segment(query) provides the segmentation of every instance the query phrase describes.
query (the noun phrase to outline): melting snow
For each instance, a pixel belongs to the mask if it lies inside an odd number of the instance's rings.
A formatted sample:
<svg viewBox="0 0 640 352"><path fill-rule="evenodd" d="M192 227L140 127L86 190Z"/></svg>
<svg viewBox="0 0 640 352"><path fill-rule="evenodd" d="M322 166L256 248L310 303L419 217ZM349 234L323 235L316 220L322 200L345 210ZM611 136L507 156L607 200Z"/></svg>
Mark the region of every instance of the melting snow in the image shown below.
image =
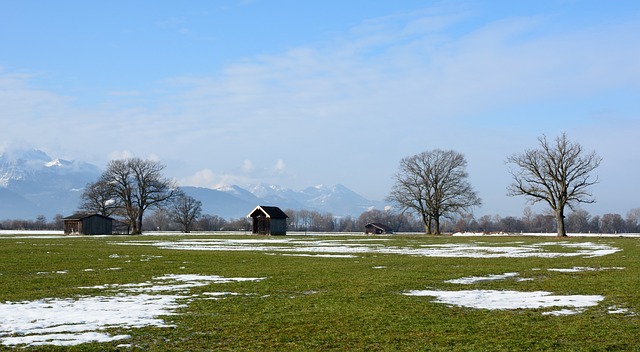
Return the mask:
<svg viewBox="0 0 640 352"><path fill-rule="evenodd" d="M308 239L302 240L291 238L275 239L263 239L233 240L221 239L209 239L169 241L135 241L118 243L122 245L148 245L168 249L191 250L226 251L249 251L297 253L334 254L348 255L363 254L393 254L432 257L502 258L518 258L539 257L546 258L569 257L583 257L587 258L603 256L620 251L620 249L609 245L590 242L570 242L566 241L537 243L528 245L524 244L493 245L479 242L467 244L449 244L423 245L415 247L406 247L388 246L378 243L373 243L369 241ZM566 248L560 252L553 249L558 246Z"/></svg>
<svg viewBox="0 0 640 352"><path fill-rule="evenodd" d="M459 284L473 284L478 282L496 280L500 280L508 278L515 277L519 276L519 274L514 272L509 272L511 273L507 273L496 275L491 275L480 277L465 277L457 279L448 280L444 282L450 283Z"/></svg>
<svg viewBox="0 0 640 352"><path fill-rule="evenodd" d="M605 298L599 295L554 295L550 292L542 291L525 292L513 291L485 290L471 290L451 291L429 290L414 290L403 293L408 296L432 296L436 297L436 302L479 309L511 309L557 307L565 307L584 308L596 305Z"/></svg>
<svg viewBox="0 0 640 352"><path fill-rule="evenodd" d="M614 267L600 268L580 267L576 267L578 266L571 268L550 268L546 270L551 271L567 273L572 273L588 271L592 271L613 270L622 270L625 268L621 267Z"/></svg>
<svg viewBox="0 0 640 352"><path fill-rule="evenodd" d="M110 335L103 331L110 328L132 329L147 326L170 327L159 317L176 314L175 310L186 305L194 296L189 295L189 289L214 283L222 283L252 281L259 281L264 278L227 278L219 276L187 275L166 275L143 283L116 285L102 285L83 288L98 288L117 294L113 296L100 296L94 297L84 296L76 298L48 298L34 301L8 302L0 304L0 344L7 346L25 345L29 346L48 345L71 346L93 341L106 342L127 339L128 335ZM217 299L237 294L229 292L208 292L203 294ZM164 294L153 294L161 291ZM169 294L175 291L179 294Z"/></svg>

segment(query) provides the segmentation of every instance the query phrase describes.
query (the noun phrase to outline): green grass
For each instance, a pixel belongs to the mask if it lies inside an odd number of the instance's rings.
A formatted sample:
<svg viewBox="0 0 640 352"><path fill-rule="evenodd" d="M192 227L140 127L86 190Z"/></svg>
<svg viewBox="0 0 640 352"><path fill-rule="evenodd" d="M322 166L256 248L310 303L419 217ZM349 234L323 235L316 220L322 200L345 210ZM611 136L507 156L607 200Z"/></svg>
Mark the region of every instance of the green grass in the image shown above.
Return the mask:
<svg viewBox="0 0 640 352"><path fill-rule="evenodd" d="M0 239L0 302L109 294L96 289L81 289L87 286L144 282L166 274L196 274L232 277L266 277L264 281L218 284L192 289L190 294L215 291L228 291L242 294L219 300L194 299L176 315L164 317L174 328L113 329L113 334L131 334L129 350L182 351L215 350L244 351L274 350L291 351L333 350L338 351L514 351L535 350L592 351L640 350L640 240L624 238L568 238L493 237L473 238L409 236L384 237L387 245L415 247L434 244L485 242L497 246L515 242L534 243L558 241L606 243L624 250L603 257L519 258L490 259L419 257L405 255L359 254L357 258L325 258L270 255L262 252L173 250L122 244L130 241L151 240L176 241L190 236L135 237L123 236L42 239L4 237ZM540 313L554 309L486 310L450 306L434 302L432 297L403 296L404 291L425 288L446 290L481 289L532 291L544 290L559 294L604 295L604 301L580 314L565 316L549 316ZM526 281L509 279L466 285L451 284L443 281L468 276L483 276L517 271ZM93 343L69 347L42 346L23 349L56 351L115 350L121 342ZM551 268L570 268L575 266L598 268L624 267L624 269L562 273L545 270ZM633 314L608 314L611 306L626 308ZM199 236L192 238L255 238L251 236ZM568 251L564 246L553 250Z"/></svg>

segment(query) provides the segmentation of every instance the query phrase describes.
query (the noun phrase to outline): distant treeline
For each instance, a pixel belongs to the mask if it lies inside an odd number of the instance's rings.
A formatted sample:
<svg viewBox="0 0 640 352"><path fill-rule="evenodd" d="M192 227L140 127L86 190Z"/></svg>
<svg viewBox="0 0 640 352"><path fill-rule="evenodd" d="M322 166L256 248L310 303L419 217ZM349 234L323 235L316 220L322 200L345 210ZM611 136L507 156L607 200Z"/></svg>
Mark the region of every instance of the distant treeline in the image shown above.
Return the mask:
<svg viewBox="0 0 640 352"><path fill-rule="evenodd" d="M381 223L391 228L396 232L424 232L422 222L414 216L375 209L363 212L359 217L346 216L342 217L316 211L285 209L285 213L289 216L288 223L288 230L294 232L364 232L365 225L369 223ZM556 223L553 214L538 214L526 207L521 217L492 215L487 215L476 218L471 214L445 220L442 225L444 233L465 232L494 233L498 232L517 233L527 232L534 233L552 233L556 231ZM566 225L569 233L640 233L640 208L633 208L624 216L612 213L592 216L585 210L579 209L566 216ZM201 215L195 224L192 231L251 231L251 220L246 218L227 219L214 215ZM0 221L0 229L9 230L63 230L63 215L56 215L50 222L42 215L33 220L8 220ZM166 210L157 210L145 218L144 231L179 231L180 226L172 222Z"/></svg>

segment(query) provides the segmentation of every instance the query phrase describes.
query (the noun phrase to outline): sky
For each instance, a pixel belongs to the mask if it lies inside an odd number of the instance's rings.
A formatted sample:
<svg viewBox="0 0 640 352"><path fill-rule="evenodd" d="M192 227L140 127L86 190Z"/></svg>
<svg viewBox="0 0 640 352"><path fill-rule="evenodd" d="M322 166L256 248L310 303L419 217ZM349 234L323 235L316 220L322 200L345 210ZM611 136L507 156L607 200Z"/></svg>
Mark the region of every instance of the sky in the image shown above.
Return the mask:
<svg viewBox="0 0 640 352"><path fill-rule="evenodd" d="M454 150L465 155L470 182L484 203L473 211L477 215L519 216L527 205L525 198L506 196L511 179L505 158L537 146L537 138L544 135L551 139L566 132L569 139L597 152L603 161L593 174L600 182L591 188L597 203L581 206L592 214L625 213L632 208L640 208L640 183L635 182L640 169L640 105L640 1L545 0L541 1L307 1L261 0L94 2L61 0L53 2L0 0L0 152L20 148L38 148L57 158L86 161L104 168L109 160L134 156L155 159L166 165L165 174L185 186L217 187L222 185L275 184L296 190L320 184L342 184L369 199L382 200L388 195L401 158L436 149Z"/></svg>

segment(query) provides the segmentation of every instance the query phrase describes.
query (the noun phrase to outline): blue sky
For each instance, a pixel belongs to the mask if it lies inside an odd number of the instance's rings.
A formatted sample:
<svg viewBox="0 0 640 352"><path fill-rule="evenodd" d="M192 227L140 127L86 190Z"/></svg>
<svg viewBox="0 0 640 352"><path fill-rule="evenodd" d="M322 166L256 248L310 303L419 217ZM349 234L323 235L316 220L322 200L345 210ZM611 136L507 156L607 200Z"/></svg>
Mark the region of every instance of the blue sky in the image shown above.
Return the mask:
<svg viewBox="0 0 640 352"><path fill-rule="evenodd" d="M453 149L467 156L469 179L485 203L475 214L521 215L525 200L505 196L510 179L504 160L509 155L536 146L536 138L543 134L553 138L565 131L570 139L598 152L604 161L595 174L601 182L592 189L598 203L583 207L592 214L624 213L640 206L639 164L640 90L640 2L634 1L348 1L112 1L106 2L48 1L0 1L0 150L38 148L55 157L87 161L103 167L109 159L132 156L156 158L167 165L166 173L184 185L211 187L224 184L275 183L295 190L318 184L342 184L371 199L381 200L388 194L400 159L429 149Z"/></svg>

